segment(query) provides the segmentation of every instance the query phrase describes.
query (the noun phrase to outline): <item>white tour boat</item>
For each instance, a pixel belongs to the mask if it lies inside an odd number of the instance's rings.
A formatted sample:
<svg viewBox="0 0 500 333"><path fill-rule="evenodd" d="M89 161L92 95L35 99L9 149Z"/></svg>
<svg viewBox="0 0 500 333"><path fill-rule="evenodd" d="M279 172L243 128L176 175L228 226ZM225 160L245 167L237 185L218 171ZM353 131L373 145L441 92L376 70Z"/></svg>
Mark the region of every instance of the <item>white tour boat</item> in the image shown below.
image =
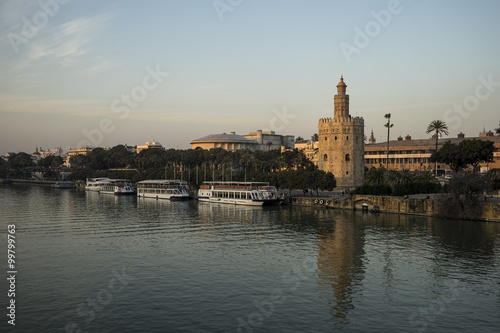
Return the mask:
<svg viewBox="0 0 500 333"><path fill-rule="evenodd" d="M91 191L99 192L101 190L100 183L104 181L109 181L110 179L111 178L103 177L101 178L87 178L86 181L86 190Z"/></svg>
<svg viewBox="0 0 500 333"><path fill-rule="evenodd" d="M128 195L135 194L136 192L132 185L131 181L127 179L110 179L101 181L99 185L100 189L99 193L107 194L122 195Z"/></svg>
<svg viewBox="0 0 500 333"><path fill-rule="evenodd" d="M189 199L188 186L187 182L178 180L145 180L143 181L139 181L137 185L137 196L140 197L153 198L160 199L181 200L185 200Z"/></svg>
<svg viewBox="0 0 500 333"><path fill-rule="evenodd" d="M205 182L200 187L197 197L199 201L221 203L259 206L266 205L280 205L284 199L283 195L280 195L274 186L270 186L268 182Z"/></svg>

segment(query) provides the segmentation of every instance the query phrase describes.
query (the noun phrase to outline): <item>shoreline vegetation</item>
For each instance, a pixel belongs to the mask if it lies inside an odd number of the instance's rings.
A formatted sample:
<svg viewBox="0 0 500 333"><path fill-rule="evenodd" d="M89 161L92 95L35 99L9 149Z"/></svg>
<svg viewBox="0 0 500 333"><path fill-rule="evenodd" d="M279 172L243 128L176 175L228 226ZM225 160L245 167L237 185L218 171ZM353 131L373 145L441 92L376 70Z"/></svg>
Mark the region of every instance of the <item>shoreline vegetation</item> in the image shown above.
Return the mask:
<svg viewBox="0 0 500 333"><path fill-rule="evenodd" d="M71 156L69 160L71 167L64 166L62 158L58 156L49 156L34 163L31 155L24 153L11 154L8 161L0 159L0 179L33 179L37 181L51 181L64 180L83 181L87 178L105 177L130 179L134 183L148 179L180 179L186 181L195 189L204 181L266 181L290 196L293 190L300 190L304 193L319 195L319 191L333 191L336 187L336 181L333 174L318 170L302 151L294 150L282 152L278 150L256 151L229 151L221 149L202 150L152 149L143 150L138 154L130 152L125 146L119 145L110 149L96 148L86 155ZM480 202L487 194L500 189L500 169L493 169L484 174L473 172L458 171L443 185L430 171L389 170L382 167L369 169L365 168L365 184L355 189L351 189L351 194L357 196L404 197L416 194L439 194L437 207L432 215L448 218L474 220L481 216Z"/></svg>

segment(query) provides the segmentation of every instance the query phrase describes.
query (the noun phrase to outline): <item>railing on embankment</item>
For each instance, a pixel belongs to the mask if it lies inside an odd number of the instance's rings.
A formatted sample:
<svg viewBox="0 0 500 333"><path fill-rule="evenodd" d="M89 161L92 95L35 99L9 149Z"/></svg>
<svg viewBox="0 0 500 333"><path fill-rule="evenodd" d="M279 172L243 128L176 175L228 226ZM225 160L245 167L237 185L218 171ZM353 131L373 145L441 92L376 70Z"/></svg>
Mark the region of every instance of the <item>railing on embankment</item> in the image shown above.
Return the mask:
<svg viewBox="0 0 500 333"><path fill-rule="evenodd" d="M427 198L409 198L390 196L352 195L344 198L318 197L289 197L288 202L292 205L313 206L334 209L339 209L376 211L392 213L432 216L437 216L439 212L439 200ZM482 212L477 220L500 222L500 202L479 202Z"/></svg>

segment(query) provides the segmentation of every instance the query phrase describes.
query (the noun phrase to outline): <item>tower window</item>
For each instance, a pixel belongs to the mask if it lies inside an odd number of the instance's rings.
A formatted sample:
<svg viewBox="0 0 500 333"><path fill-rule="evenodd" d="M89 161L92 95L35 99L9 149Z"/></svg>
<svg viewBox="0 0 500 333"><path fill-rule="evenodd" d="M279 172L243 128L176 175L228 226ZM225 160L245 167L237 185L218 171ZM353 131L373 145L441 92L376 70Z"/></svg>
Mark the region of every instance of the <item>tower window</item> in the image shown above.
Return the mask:
<svg viewBox="0 0 500 333"><path fill-rule="evenodd" d="M346 140L349 140L348 136L346 136Z"/></svg>
<svg viewBox="0 0 500 333"><path fill-rule="evenodd" d="M345 161L348 162L350 161L350 156L351 155L347 154L345 156Z"/></svg>
<svg viewBox="0 0 500 333"><path fill-rule="evenodd" d="M346 175L350 174L349 173L349 171L346 171Z"/></svg>
<svg viewBox="0 0 500 333"><path fill-rule="evenodd" d="M337 140L337 136L335 136L335 140Z"/></svg>
<svg viewBox="0 0 500 333"><path fill-rule="evenodd" d="M325 135L325 141L327 141L327 137Z"/></svg>
<svg viewBox="0 0 500 333"><path fill-rule="evenodd" d="M324 154L323 160L326 161L328 160L328 158L327 154Z"/></svg>

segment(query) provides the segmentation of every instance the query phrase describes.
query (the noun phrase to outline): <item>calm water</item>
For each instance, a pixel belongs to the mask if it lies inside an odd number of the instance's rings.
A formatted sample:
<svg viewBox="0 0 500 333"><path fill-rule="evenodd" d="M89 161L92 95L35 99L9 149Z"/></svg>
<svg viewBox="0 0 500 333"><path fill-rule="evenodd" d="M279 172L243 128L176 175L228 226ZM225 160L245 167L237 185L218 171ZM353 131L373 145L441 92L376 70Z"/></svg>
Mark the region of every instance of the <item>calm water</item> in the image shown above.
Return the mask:
<svg viewBox="0 0 500 333"><path fill-rule="evenodd" d="M191 202L173 202L99 195L75 190L65 190L4 184L0 189L0 204L2 271L7 272L7 224L16 224L17 279L16 284L16 327L7 324L8 283L4 281L1 293L2 317L1 332L31 332L328 332L336 330L350 332L496 332L500 326L500 224L461 222L427 218L296 207L256 208Z"/></svg>

